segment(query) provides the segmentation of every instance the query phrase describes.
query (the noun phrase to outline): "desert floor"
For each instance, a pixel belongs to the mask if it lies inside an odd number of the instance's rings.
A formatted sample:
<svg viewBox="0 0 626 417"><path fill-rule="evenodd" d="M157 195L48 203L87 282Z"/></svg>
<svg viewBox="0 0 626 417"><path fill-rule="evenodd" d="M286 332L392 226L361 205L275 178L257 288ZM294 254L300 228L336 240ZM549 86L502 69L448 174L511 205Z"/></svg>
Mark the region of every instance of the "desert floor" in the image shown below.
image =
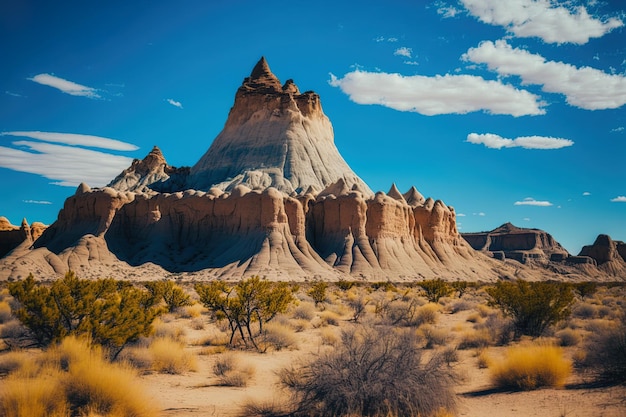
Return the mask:
<svg viewBox="0 0 626 417"><path fill-rule="evenodd" d="M570 316L549 331L549 335L540 339L507 340L503 346L495 341L499 329L506 321L497 309L487 306L487 296L482 289L470 289L460 299L457 295L442 298L437 304L429 303L417 288L375 289L366 284L347 290L341 290L331 283L326 291L326 302L316 305L307 293L308 287L303 284L296 294L297 302L266 326L271 338L259 340L265 352L228 346L227 323L217 321L199 304L164 315L155 324L155 334L135 346L125 349L121 357L138 368L137 385L165 416L245 416L242 406L249 402L281 404L289 401L289 393L281 387L277 371L314 359L319 353L332 349L339 343L342 330L355 326L350 300L367 301L365 312L359 319L361 326L378 326L390 319L375 309L386 302L402 307L407 299L417 300L416 316L410 325L396 325L420 334L428 348L424 350L424 356L447 350L453 354L449 364L458 376L456 387L458 406L456 415L471 417L496 416L587 417L626 417L626 385L594 385L594 371L575 366L581 360L592 334L618 326L626 304L626 287L601 287L595 294L576 300ZM563 346L563 355L574 363L573 371L562 388L542 388L530 391L496 390L491 380L487 359L501 357L510 345L549 343ZM149 351L149 345L158 339L170 339L177 342L171 352L177 365L159 369ZM215 364L229 358L238 377L235 383L216 374ZM181 284L188 292L193 293L192 284Z"/></svg>

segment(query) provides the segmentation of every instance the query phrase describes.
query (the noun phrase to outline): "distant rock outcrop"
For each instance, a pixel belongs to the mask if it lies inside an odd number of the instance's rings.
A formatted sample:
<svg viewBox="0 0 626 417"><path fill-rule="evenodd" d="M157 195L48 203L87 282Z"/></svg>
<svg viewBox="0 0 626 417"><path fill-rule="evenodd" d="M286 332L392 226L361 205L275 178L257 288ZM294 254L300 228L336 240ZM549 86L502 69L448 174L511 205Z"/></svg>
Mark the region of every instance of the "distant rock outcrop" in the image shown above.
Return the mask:
<svg viewBox="0 0 626 417"><path fill-rule="evenodd" d="M593 259L597 264L600 269L612 275L626 277L626 244L621 241L614 241L608 235L600 234L592 245L584 246L579 254L579 257L585 257Z"/></svg>
<svg viewBox="0 0 626 417"><path fill-rule="evenodd" d="M19 246L22 245L30 246L43 232L48 227L41 222L34 222L29 226L28 222L24 218L20 226L13 226L6 217L0 217L0 258L1 258Z"/></svg>
<svg viewBox="0 0 626 417"><path fill-rule="evenodd" d="M282 86L263 57L240 87L224 128L201 159L191 168L176 168L169 166L157 146L142 160L136 160L106 187L93 189L82 183L66 201L56 220L35 242L19 246L0 260L0 279L24 277L31 272L44 276L60 275L70 269L85 277L156 279L174 276L196 280L220 278L233 279L257 274L274 280L347 279L408 281L435 278L491 281L503 278L557 279L560 271L536 273L515 261L499 262L472 248L457 231L455 210L439 200L423 197L414 186L403 195L393 184L388 192L374 193L349 167L335 147L332 125L321 109L320 97L314 92L301 93L291 79ZM531 232L507 226L507 230L475 237L481 249L525 254L543 258L566 253L547 233Z"/></svg>

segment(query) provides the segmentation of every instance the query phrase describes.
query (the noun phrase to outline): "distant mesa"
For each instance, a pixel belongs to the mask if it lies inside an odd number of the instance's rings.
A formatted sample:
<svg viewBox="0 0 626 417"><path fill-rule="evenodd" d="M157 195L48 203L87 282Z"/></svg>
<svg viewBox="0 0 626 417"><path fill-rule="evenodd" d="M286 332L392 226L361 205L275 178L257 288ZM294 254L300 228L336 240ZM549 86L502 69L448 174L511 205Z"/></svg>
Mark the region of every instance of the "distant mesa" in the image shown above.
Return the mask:
<svg viewBox="0 0 626 417"><path fill-rule="evenodd" d="M567 252L545 232L529 231L509 225L491 233L461 236L457 229L455 209L438 200L424 197L414 186L403 193L393 184L387 193L373 191L348 165L335 146L332 125L322 109L320 96L310 90L302 93L291 79L282 84L271 71L265 58L261 58L237 91L224 128L193 167L170 167L156 145L142 160L137 159L104 188L92 188L82 183L66 201L55 222L36 240L31 229L30 238L18 238L0 261L0 279L17 279L31 272L47 277L64 274L69 268L84 277L155 279L174 276L191 279L238 279L256 274L276 280L350 279L384 281L411 281L432 278L491 281L499 279L560 279L562 270L535 270L510 259L568 257ZM566 271L572 279L583 279L596 265ZM486 254L503 252L503 263ZM25 236L24 229L7 231ZM597 273L598 280L609 276Z"/></svg>

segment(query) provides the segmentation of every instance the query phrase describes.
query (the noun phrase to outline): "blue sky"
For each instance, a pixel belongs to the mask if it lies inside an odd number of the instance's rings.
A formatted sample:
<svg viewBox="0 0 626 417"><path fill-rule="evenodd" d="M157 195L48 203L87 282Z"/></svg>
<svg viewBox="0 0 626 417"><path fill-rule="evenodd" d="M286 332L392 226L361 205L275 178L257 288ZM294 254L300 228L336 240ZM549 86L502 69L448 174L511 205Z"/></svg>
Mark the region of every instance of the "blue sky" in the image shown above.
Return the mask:
<svg viewBox="0 0 626 417"><path fill-rule="evenodd" d="M64 202L82 180L92 186L104 186L136 158L142 158L157 144L172 166L194 165L223 127L237 88L261 56L266 57L273 72L284 82L291 77L302 91L313 90L321 95L323 109L334 125L336 145L349 164L374 190L387 191L394 181L403 192L413 185L422 193L456 207L460 232L490 230L508 221L518 226L546 229L574 255L601 233L626 241L626 10L622 1L474 0L448 1L165 1L111 1L103 2L6 0L0 6L0 197L0 214L18 225L22 218L52 224Z"/></svg>

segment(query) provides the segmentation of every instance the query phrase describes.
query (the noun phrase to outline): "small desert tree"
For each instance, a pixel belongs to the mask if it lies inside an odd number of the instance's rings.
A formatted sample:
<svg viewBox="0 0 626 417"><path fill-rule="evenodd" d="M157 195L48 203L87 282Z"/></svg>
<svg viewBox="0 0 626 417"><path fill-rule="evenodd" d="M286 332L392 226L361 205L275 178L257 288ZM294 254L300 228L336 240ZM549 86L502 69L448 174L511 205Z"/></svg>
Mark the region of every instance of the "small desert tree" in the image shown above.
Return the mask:
<svg viewBox="0 0 626 417"><path fill-rule="evenodd" d="M440 298L450 295L453 291L449 284L439 278L435 279L427 280L417 283L425 291L427 300L430 302L437 303Z"/></svg>
<svg viewBox="0 0 626 417"><path fill-rule="evenodd" d="M506 316L512 317L515 328L516 338L521 335L540 336L546 328L566 318L570 313L570 307L574 299L574 296L571 285L565 283L551 282L528 282L521 279L514 282L504 281L497 282L493 287L487 287L486 291L490 298L489 305L498 307Z"/></svg>
<svg viewBox="0 0 626 417"><path fill-rule="evenodd" d="M255 340L255 336L263 332L263 324L269 322L279 313L285 312L287 308L294 300L291 289L287 283L271 283L256 276L242 281L231 287L222 281L212 281L208 283L198 283L195 287L201 303L214 313L217 319L227 319L231 332L229 343L232 345L235 336L238 332L246 346L250 343L258 350ZM253 323L258 324L258 331L253 331Z"/></svg>
<svg viewBox="0 0 626 417"><path fill-rule="evenodd" d="M454 411L455 397L453 390L454 376L439 355L423 362L414 332L396 332L391 327L372 328L360 327L342 332L341 343L334 350L323 353L307 365L282 371L281 382L295 393L295 416L351 416L355 415L367 417L394 416L427 416L443 410Z"/></svg>
<svg viewBox="0 0 626 417"><path fill-rule="evenodd" d="M328 283L322 281L318 281L313 284L307 293L315 302L316 306L322 304L326 301L327 296L326 291L328 287Z"/></svg>
<svg viewBox="0 0 626 417"><path fill-rule="evenodd" d="M49 286L37 283L31 273L26 280L9 283L9 291L19 304L13 314L29 329L30 334L36 345L46 346L54 342L58 342L68 335L86 335L95 343L107 348L114 359L125 346L151 331L151 324L161 311L151 303L147 293L127 283L110 279L87 280L79 278L70 270L66 275Z"/></svg>
<svg viewBox="0 0 626 417"><path fill-rule="evenodd" d="M151 295L154 304L156 305L162 300L164 301L169 312L172 312L180 307L189 306L192 304L190 297L181 287L170 280L162 280L160 281L155 281L144 283L144 285Z"/></svg>

